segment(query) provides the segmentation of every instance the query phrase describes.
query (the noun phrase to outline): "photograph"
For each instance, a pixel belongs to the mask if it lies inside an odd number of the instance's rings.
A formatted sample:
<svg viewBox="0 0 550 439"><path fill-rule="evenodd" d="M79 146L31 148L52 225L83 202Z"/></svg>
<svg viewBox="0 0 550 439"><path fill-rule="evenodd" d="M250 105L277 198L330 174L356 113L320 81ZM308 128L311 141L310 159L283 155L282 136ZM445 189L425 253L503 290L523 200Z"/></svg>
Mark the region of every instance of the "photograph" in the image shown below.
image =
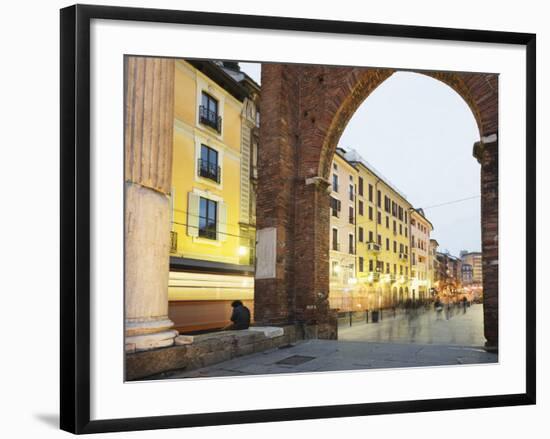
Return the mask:
<svg viewBox="0 0 550 439"><path fill-rule="evenodd" d="M124 245L124 376L126 381L171 380L403 368L454 368L499 362L499 73L271 62L247 60L224 60L125 54L124 63L124 169Z"/></svg>

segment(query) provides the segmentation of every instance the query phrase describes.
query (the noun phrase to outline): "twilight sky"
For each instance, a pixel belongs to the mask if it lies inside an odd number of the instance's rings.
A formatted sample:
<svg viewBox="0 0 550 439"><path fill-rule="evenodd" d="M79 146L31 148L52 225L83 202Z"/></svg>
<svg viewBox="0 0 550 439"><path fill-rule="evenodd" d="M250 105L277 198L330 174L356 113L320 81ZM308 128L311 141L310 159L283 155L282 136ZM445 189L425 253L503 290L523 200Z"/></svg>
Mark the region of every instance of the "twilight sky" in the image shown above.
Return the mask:
<svg viewBox="0 0 550 439"><path fill-rule="evenodd" d="M361 105L348 124L338 145L345 149L355 149L377 170L404 194L414 207L422 207L435 228L431 236L438 240L441 252L447 250L458 257L460 250L480 251L480 166L472 155L473 143L480 139L474 117L466 104L456 92L446 85L432 78L419 74L407 72L397 72L377 88ZM260 84L260 64L240 63L242 69ZM476 197L462 202L453 201ZM429 207L452 202L443 206Z"/></svg>

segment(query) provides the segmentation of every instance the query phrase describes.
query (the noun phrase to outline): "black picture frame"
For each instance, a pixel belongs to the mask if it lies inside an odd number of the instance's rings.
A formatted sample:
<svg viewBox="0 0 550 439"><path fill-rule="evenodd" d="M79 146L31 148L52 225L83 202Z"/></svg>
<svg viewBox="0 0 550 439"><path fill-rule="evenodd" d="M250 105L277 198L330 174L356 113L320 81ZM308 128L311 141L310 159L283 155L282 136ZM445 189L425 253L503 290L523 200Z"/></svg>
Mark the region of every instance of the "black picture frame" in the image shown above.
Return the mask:
<svg viewBox="0 0 550 439"><path fill-rule="evenodd" d="M536 113L536 38L535 34L367 23L260 16L103 6L75 5L61 10L60 68L61 102L60 122L61 138L61 223L61 275L60 425L62 429L76 434L137 430L310 419L396 413L417 412L536 404L536 296L536 176L535 171ZM526 393L503 395L308 407L216 413L188 414L121 419L90 420L90 149L90 22L94 19L117 20L283 30L457 41L512 44L526 46L526 155L527 161L526 240Z"/></svg>

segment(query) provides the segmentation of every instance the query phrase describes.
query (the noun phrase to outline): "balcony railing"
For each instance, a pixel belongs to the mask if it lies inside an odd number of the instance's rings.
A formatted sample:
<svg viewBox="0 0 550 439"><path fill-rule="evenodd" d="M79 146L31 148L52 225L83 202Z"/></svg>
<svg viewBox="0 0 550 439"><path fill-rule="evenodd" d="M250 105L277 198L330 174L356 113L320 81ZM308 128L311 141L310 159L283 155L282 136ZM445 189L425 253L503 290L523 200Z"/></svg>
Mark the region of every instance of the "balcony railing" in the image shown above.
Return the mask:
<svg viewBox="0 0 550 439"><path fill-rule="evenodd" d="M221 116L218 116L217 112L212 111L201 105L199 108L199 122L214 129L218 132L221 132L222 126L222 120Z"/></svg>
<svg viewBox="0 0 550 439"><path fill-rule="evenodd" d="M379 281L380 279L380 273L378 272L370 272L368 276L369 281Z"/></svg>
<svg viewBox="0 0 550 439"><path fill-rule="evenodd" d="M376 243L372 242L368 242L370 243L367 243L367 249L368 251L379 252L380 250L380 245Z"/></svg>
<svg viewBox="0 0 550 439"><path fill-rule="evenodd" d="M218 239L217 238L217 231L215 226L216 225L208 227L208 226L200 228L199 229L199 237L214 240Z"/></svg>
<svg viewBox="0 0 550 439"><path fill-rule="evenodd" d="M198 159L198 172L200 177L206 178L214 181L220 184L221 171L220 167L212 163L202 159Z"/></svg>

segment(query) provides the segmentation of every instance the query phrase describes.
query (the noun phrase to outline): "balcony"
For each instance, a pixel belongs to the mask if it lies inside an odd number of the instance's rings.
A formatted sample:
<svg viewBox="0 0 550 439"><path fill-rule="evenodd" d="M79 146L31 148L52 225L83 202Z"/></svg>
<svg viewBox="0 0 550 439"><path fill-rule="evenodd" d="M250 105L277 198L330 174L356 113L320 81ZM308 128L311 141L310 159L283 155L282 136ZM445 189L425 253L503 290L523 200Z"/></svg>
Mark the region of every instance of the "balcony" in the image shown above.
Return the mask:
<svg viewBox="0 0 550 439"><path fill-rule="evenodd" d="M368 281L371 282L375 282L380 280L380 273L378 272L370 272L368 276Z"/></svg>
<svg viewBox="0 0 550 439"><path fill-rule="evenodd" d="M220 167L212 163L202 159L198 159L198 173L200 177L206 178L214 181L219 184L221 179L221 171Z"/></svg>
<svg viewBox="0 0 550 439"><path fill-rule="evenodd" d="M380 245L376 243L372 242L368 242L370 243L367 243L367 251L375 252L379 252L380 250Z"/></svg>
<svg viewBox="0 0 550 439"><path fill-rule="evenodd" d="M222 120L221 116L218 116L217 112L212 111L201 105L199 108L199 119L200 123L209 126L215 130L219 133L221 133L222 125Z"/></svg>

